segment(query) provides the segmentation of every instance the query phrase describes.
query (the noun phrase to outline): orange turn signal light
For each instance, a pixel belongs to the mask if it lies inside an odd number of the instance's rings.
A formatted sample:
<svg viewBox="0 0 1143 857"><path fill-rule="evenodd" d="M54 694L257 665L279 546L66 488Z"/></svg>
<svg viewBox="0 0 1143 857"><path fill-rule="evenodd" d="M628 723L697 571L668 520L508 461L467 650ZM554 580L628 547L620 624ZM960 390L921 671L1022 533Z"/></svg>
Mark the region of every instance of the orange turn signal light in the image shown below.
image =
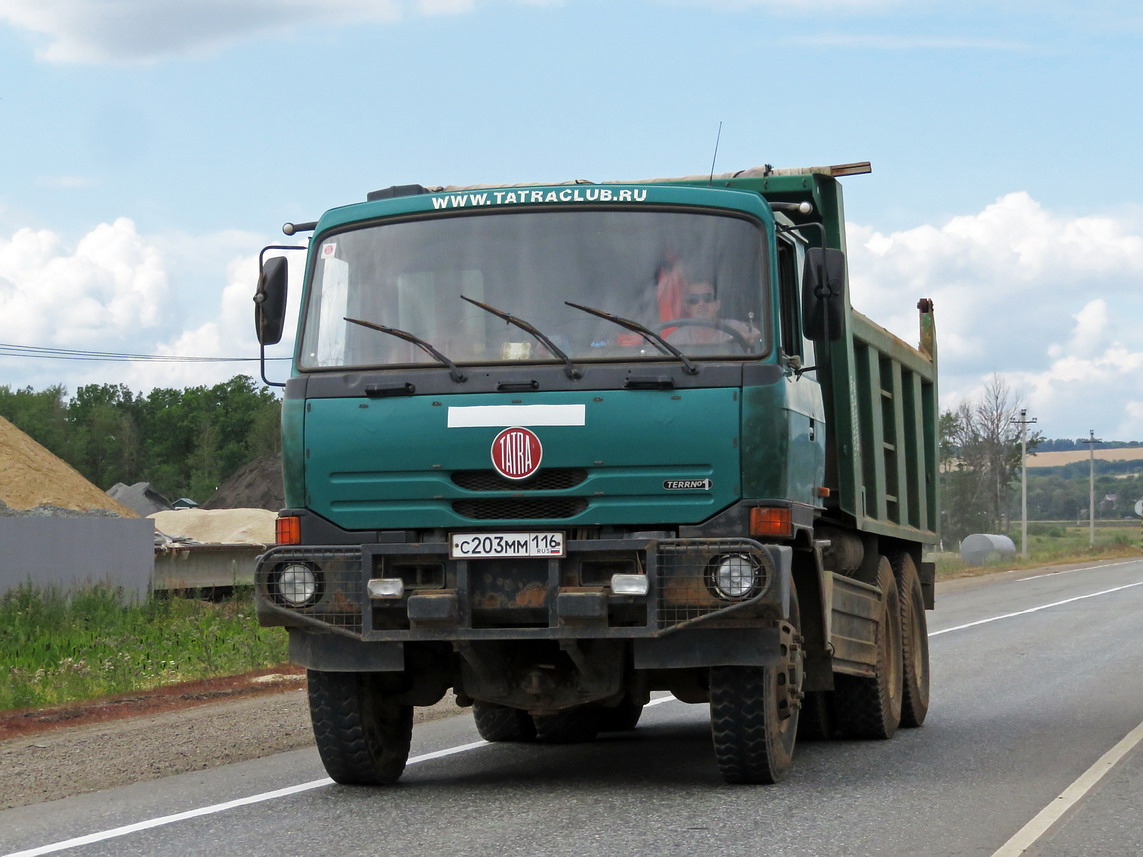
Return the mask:
<svg viewBox="0 0 1143 857"><path fill-rule="evenodd" d="M783 538L792 538L794 534L791 509L787 507L755 507L750 510L750 533L754 536L765 536Z"/></svg>
<svg viewBox="0 0 1143 857"><path fill-rule="evenodd" d="M299 545L301 542L300 523L300 517L296 516L281 516L276 519L276 541L278 545Z"/></svg>

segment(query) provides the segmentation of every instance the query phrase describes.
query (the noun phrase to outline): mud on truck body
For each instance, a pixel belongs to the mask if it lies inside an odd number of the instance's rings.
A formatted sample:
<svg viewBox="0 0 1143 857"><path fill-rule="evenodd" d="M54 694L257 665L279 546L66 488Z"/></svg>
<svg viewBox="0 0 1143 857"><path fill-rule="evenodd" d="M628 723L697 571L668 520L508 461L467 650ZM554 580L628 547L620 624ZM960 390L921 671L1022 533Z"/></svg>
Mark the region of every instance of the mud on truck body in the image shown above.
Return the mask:
<svg viewBox="0 0 1143 857"><path fill-rule="evenodd" d="M255 596L260 622L288 628L291 660L306 667L316 743L329 774L340 783L386 784L400 777L409 752L413 706L432 705L452 691L488 741L578 741L635 726L653 691L710 706L714 760L728 783L776 782L790 770L797 735L891 737L899 726L920 726L930 699L925 609L933 607L933 568L921 560L922 546L936 540L937 397L932 304L920 301L921 347L907 345L850 308L839 176L869 170L857 164L621 183L451 188L393 187L284 231L310 230L292 374L285 386L282 426L286 507L278 518L278 544L258 559ZM255 300L257 333L264 347L282 339L288 262L266 248Z"/></svg>

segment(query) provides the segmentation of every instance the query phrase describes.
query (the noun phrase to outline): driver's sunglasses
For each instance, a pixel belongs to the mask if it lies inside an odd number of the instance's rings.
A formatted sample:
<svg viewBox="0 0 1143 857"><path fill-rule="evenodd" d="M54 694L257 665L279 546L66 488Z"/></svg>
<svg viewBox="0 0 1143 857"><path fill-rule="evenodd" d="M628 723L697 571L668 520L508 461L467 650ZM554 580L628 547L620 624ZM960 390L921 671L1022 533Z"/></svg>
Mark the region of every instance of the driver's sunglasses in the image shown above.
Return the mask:
<svg viewBox="0 0 1143 857"><path fill-rule="evenodd" d="M702 303L707 304L715 302L716 298L713 292L704 292L706 293L688 295L686 298L686 303L693 306Z"/></svg>

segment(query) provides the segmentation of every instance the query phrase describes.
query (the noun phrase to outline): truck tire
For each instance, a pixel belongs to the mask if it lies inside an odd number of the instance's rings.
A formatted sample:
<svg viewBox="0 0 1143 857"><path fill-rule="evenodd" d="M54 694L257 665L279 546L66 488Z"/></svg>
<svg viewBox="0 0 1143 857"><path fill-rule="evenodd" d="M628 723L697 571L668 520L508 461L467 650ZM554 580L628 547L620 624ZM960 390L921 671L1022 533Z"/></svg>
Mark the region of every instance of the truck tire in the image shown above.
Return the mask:
<svg viewBox="0 0 1143 857"><path fill-rule="evenodd" d="M478 701L473 703L473 716L478 731L482 739L489 742L528 742L536 739L536 728L533 718L525 711Z"/></svg>
<svg viewBox="0 0 1143 857"><path fill-rule="evenodd" d="M395 783L405 768L410 749L412 726L412 706L395 704L385 699L376 674L329 672L308 670L308 696L315 741L325 769L334 782L349 785L385 785Z"/></svg>
<svg viewBox="0 0 1143 857"><path fill-rule="evenodd" d="M798 642L785 647L785 662L774 666L718 666L710 669L710 702L712 738L717 766L725 782L732 784L770 784L780 782L790 772L797 737L801 694L803 652ZM798 641L797 628L800 618L795 592L792 599L789 637Z"/></svg>
<svg viewBox="0 0 1143 857"><path fill-rule="evenodd" d="M908 553L900 552L891 558L894 573L900 596L903 662L903 689L901 727L914 728L922 725L929 709L930 689L930 672L927 625L923 592L914 561Z"/></svg>
<svg viewBox="0 0 1143 857"><path fill-rule="evenodd" d="M600 710L593 706L581 706L549 715L542 715L533 717L538 740L545 743L579 743L593 740L600 730Z"/></svg>
<svg viewBox="0 0 1143 857"><path fill-rule="evenodd" d="M599 709L599 732L621 732L635 729L641 716L644 706L630 701L625 701L616 707L604 707Z"/></svg>
<svg viewBox="0 0 1143 857"><path fill-rule="evenodd" d="M856 738L889 739L895 734L901 719L903 691L903 677L899 595L891 566L888 558L882 557L878 570L877 584L881 591L880 621L877 631L877 653L876 676L862 677L838 674L835 678L834 702L837 725L844 735Z"/></svg>

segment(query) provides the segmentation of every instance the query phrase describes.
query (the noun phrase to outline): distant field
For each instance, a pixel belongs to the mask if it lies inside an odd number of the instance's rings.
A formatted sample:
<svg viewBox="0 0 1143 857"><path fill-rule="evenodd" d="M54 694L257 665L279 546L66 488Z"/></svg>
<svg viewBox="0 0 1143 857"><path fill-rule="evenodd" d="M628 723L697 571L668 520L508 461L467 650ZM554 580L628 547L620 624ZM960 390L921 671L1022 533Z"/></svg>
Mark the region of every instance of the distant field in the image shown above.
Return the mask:
<svg viewBox="0 0 1143 857"><path fill-rule="evenodd" d="M1089 460L1090 454L1088 450L1069 450L1071 451L1041 452L1029 457L1027 463L1029 469L1037 468L1062 466L1076 462ZM1143 461L1143 446L1133 448L1105 449L1096 449L1094 455L1097 460L1106 461Z"/></svg>

